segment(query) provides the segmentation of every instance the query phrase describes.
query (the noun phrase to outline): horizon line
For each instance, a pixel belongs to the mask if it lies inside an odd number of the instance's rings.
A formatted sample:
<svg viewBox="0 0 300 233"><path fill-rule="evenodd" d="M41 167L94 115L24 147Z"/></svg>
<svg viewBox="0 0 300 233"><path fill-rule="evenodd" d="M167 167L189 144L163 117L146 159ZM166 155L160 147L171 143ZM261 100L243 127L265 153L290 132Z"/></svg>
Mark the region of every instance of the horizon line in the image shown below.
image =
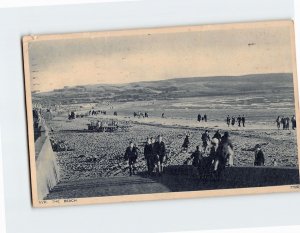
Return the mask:
<svg viewBox="0 0 300 233"><path fill-rule="evenodd" d="M168 81L184 79L190 79L197 78L201 79L212 78L225 78L225 77L229 78L233 78L249 76L253 76L258 75L256 76L269 75L275 74L278 75L285 75L289 74L293 75L293 72L281 72L277 73L261 73L255 74L233 75L227 75L207 76L199 76L183 77L171 78L167 79L143 81L127 82L117 84L115 83L98 83L82 85L66 86L62 87L64 88L54 89L50 91L38 91L40 90L31 91L32 94L48 93L60 90L77 87L83 87L99 85L106 86L119 86L132 84L141 83L155 83L164 81Z"/></svg>

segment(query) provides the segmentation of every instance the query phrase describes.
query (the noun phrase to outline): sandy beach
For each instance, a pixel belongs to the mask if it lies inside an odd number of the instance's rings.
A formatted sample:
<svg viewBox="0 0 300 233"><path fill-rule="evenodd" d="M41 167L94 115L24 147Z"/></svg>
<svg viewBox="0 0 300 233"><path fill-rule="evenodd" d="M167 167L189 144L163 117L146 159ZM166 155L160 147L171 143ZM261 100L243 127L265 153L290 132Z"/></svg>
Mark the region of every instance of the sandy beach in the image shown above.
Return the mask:
<svg viewBox="0 0 300 233"><path fill-rule="evenodd" d="M127 162L123 158L125 150L131 140L136 144L139 150L139 155L136 166L139 173L146 170L145 162L143 154L143 146L147 137L155 137L160 134L166 144L168 159L165 166L174 165L184 165L197 145L202 145L201 136L205 129L209 129L211 138L217 129L222 133L229 131L233 142L235 155L234 162L234 166L252 166L254 161L254 154L253 149L256 144L260 144L265 155L265 166L274 166L274 159L276 159L277 166L284 167L296 167L298 163L297 159L296 142L296 132L293 130L278 130L275 124L260 123L260 124L247 123L245 128L236 126L234 127L228 127L224 122L218 121L199 122L187 119L173 118L137 118L122 116L109 116L97 115L67 121L66 116L56 116L53 120L47 121L48 126L52 129L50 136L53 140L62 142L68 150L56 152L58 163L60 167L63 181L82 180L103 177L124 176L128 176L128 167ZM87 124L94 120L110 120L112 119L116 120L121 124L129 125L129 127L113 132L92 132L87 130ZM190 146L188 152L181 152L181 147L186 134L190 134ZM188 164L192 163L189 159Z"/></svg>

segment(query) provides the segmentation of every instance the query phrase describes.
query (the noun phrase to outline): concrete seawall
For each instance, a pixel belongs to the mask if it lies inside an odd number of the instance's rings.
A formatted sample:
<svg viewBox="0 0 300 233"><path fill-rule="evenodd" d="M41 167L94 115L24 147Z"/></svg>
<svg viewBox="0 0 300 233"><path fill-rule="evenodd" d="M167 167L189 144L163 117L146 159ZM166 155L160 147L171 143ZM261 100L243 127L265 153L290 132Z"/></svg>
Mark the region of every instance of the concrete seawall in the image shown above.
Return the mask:
<svg viewBox="0 0 300 233"><path fill-rule="evenodd" d="M299 168L271 167L227 167L223 173L222 179L227 186L226 188L252 187L271 186L289 185L296 184L300 184L299 172ZM193 166L189 165L185 165L183 166L171 166L166 168L166 173L174 175L184 175L189 177L193 177L197 172Z"/></svg>
<svg viewBox="0 0 300 233"><path fill-rule="evenodd" d="M68 181L59 182L44 199L48 200L52 199L75 198L97 197L106 196L128 195L139 194L164 193L190 191L211 190L237 188L261 187L299 184L299 177L298 168L261 167L232 167L226 168L220 181L204 181L197 178L197 171L192 165L180 165L176 166L170 166L165 168L165 173L161 177L155 176L149 177L145 172L141 172L134 176L106 177L92 179Z"/></svg>
<svg viewBox="0 0 300 233"><path fill-rule="evenodd" d="M52 148L48 134L48 129L44 126L40 137L36 140L35 145L36 155L35 153L36 165L36 176L38 196L40 200L47 196L47 195L58 183L60 178L59 169L56 159L56 155Z"/></svg>

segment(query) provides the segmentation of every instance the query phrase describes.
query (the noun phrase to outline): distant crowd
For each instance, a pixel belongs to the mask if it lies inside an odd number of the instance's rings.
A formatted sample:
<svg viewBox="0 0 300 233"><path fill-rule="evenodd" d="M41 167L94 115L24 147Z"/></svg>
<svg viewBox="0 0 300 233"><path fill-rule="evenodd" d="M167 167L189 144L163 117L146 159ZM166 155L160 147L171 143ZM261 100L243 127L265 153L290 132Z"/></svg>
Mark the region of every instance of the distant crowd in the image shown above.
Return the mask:
<svg viewBox="0 0 300 233"><path fill-rule="evenodd" d="M149 116L148 112L145 112L145 113L138 111L140 112L133 112L134 119L135 117L142 118L140 117L144 118L148 118Z"/></svg>
<svg viewBox="0 0 300 233"><path fill-rule="evenodd" d="M277 128L279 129L281 128L284 130L289 130L290 128L290 122L293 130L296 128L296 118L294 114L291 118L282 116L278 116L276 119ZM246 127L246 119L245 115L232 116L228 115L227 116L225 120L225 121L228 127L232 126L245 127ZM133 117L136 118L149 118L149 113L147 112L143 112L139 111L137 112L133 112ZM91 115L99 115L97 114L107 115L107 111L105 110L96 110L92 109L86 114ZM199 113L196 118L197 122L207 122L208 120L208 116L205 112L204 116ZM69 119L75 119L75 112L70 112L72 113L68 115ZM161 113L161 118L166 118L166 116L164 112ZM113 114L114 116L118 116L118 115L117 111L114 111Z"/></svg>
<svg viewBox="0 0 300 233"><path fill-rule="evenodd" d="M106 115L107 113L107 111L105 110L95 110L93 109L89 111L89 115L96 115L101 114Z"/></svg>
<svg viewBox="0 0 300 233"><path fill-rule="evenodd" d="M246 119L247 118L243 115L244 116L239 115L237 118L234 116L230 117L229 114L226 119L226 122L229 128L230 125L235 126L236 122L238 126L239 127L245 127Z"/></svg>
<svg viewBox="0 0 300 233"><path fill-rule="evenodd" d="M294 114L291 119L289 117L279 116L278 116L276 120L278 130L279 129L282 127L283 130L289 130L290 128L290 123L291 121L293 131L296 127L296 118Z"/></svg>
<svg viewBox="0 0 300 233"><path fill-rule="evenodd" d="M199 113L197 117L197 121L200 122L202 121L207 122L208 118L207 120L207 116L205 113L202 117L200 113Z"/></svg>

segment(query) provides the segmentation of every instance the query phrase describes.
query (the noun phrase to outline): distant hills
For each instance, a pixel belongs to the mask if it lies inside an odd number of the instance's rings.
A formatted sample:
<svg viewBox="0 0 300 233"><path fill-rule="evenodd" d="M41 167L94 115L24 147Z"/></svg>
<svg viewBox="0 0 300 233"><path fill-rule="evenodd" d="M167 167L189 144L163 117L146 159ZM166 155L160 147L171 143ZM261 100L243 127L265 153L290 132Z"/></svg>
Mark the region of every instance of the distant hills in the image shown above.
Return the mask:
<svg viewBox="0 0 300 233"><path fill-rule="evenodd" d="M256 95L260 94L281 93L293 94L293 78L291 73L279 73L277 74L261 74L238 76L197 77L177 78L167 80L143 82L115 85L108 85L100 84L80 86L71 87L67 87L49 92L37 93L32 93L33 101L41 102L48 105L53 104L91 103L105 101L120 102L152 100L159 100L206 96L216 96L250 94Z"/></svg>

